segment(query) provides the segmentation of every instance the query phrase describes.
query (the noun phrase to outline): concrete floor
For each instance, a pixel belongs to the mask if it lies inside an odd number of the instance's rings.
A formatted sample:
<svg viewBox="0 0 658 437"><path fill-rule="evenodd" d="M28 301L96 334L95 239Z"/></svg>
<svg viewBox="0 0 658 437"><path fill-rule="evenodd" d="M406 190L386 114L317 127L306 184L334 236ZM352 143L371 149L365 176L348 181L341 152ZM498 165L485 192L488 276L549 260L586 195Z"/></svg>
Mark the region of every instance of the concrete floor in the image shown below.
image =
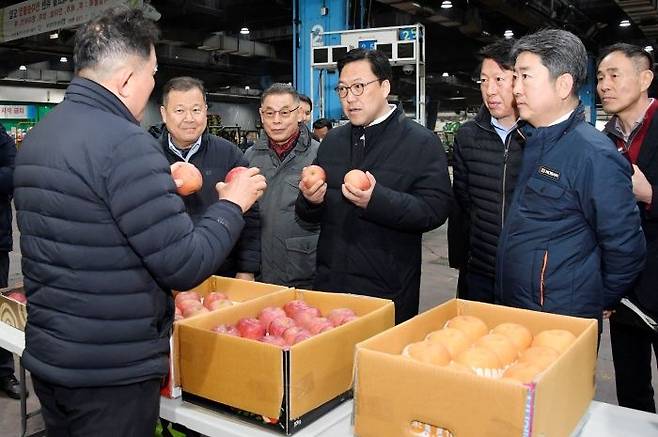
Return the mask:
<svg viewBox="0 0 658 437"><path fill-rule="evenodd" d="M423 242L423 259L421 289L421 311L431 308L455 296L455 292L457 281L457 271L448 267L446 230L445 226L425 235ZM595 399L609 403L616 404L614 373L611 354L608 327L604 326L597 368L597 387ZM6 397L4 393L0 393L0 436L19 436L20 423L19 416L19 402ZM11 254L10 279L10 284L21 283L20 264L20 255L18 245L18 234L15 230L15 245L16 251ZM40 416L29 420L28 431L33 432L43 429L43 423ZM28 411L38 408L38 399L33 395L28 398ZM658 389L658 376L654 362L654 387Z"/></svg>

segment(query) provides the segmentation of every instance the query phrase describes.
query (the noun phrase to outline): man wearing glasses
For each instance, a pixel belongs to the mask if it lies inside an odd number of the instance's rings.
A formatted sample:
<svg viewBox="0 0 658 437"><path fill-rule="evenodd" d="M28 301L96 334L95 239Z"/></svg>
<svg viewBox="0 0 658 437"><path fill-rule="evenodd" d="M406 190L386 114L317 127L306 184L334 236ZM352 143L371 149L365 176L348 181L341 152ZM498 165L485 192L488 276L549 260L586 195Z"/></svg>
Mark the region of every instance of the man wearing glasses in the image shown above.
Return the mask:
<svg viewBox="0 0 658 437"><path fill-rule="evenodd" d="M300 181L302 169L312 163L316 156L319 144L314 140L305 124L301 123L303 119L298 92L288 84L274 84L261 95L260 114L265 135L244 153L251 167L258 167L268 182L268 190L259 203L259 208L261 231L261 271L257 279L264 282L303 288L312 287L315 271L315 258L319 229L318 225L298 220L295 216L294 206L298 193L297 187Z"/></svg>
<svg viewBox="0 0 658 437"><path fill-rule="evenodd" d="M438 227L446 220L451 204L451 191L445 152L437 136L429 130L407 118L403 112L387 102L391 87L392 71L386 55L380 52L354 49L338 62L339 83L336 89L344 111L350 122L329 132L323 141L316 162L327 172L326 184L320 181L310 188L299 185L301 193L297 200L296 211L302 220L321 224L316 277L314 288L319 290L356 293L390 299L395 303L397 324L418 314L421 267L421 244L422 234ZM360 169L366 172L371 187L364 189L343 183L344 175L352 169Z"/></svg>

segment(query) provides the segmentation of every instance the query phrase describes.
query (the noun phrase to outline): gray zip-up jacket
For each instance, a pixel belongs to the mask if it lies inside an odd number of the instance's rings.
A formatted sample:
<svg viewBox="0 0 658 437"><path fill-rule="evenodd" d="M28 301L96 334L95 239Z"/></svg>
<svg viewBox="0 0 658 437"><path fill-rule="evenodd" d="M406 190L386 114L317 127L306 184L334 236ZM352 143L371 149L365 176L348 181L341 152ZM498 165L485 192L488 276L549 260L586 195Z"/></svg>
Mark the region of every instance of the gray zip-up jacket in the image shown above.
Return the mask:
<svg viewBox="0 0 658 437"><path fill-rule="evenodd" d="M268 140L266 135L244 153L251 167L258 167L266 178L268 186L263 197L259 200L261 232L261 271L258 280L269 283L305 288L311 288L314 279L316 266L316 250L319 232L319 224L310 224L299 219L295 213L295 202L299 193L299 184L303 167L311 165L317 154L319 143L312 139L309 131L305 126L301 126L299 139L291 152L281 161L268 145Z"/></svg>

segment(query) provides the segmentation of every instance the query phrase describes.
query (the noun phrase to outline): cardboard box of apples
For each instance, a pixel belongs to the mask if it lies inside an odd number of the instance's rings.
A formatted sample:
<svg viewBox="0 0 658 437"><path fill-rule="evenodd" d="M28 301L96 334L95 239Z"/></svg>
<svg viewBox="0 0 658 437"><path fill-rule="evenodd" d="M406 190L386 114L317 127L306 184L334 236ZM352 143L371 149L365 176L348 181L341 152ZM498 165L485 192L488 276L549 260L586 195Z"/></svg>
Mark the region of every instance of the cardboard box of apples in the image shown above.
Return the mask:
<svg viewBox="0 0 658 437"><path fill-rule="evenodd" d="M11 288L7 288L0 290L0 321L20 330L23 331L27 320L27 313L26 304L27 302L22 285L20 286Z"/></svg>
<svg viewBox="0 0 658 437"><path fill-rule="evenodd" d="M322 415L342 401L349 399L352 385L354 350L356 343L394 326L394 305L388 300L349 294L288 289L233 306L177 322L180 359L180 373L184 399L224 410L250 412L255 422L288 434L294 433Z"/></svg>
<svg viewBox="0 0 658 437"><path fill-rule="evenodd" d="M179 365L178 322L186 318L191 319L230 306L234 305L269 294L287 289L286 287L217 276L212 276L198 286L190 290L182 291L175 291L176 317L170 342L170 366L168 380L161 390L161 395L166 397L175 398L181 396Z"/></svg>

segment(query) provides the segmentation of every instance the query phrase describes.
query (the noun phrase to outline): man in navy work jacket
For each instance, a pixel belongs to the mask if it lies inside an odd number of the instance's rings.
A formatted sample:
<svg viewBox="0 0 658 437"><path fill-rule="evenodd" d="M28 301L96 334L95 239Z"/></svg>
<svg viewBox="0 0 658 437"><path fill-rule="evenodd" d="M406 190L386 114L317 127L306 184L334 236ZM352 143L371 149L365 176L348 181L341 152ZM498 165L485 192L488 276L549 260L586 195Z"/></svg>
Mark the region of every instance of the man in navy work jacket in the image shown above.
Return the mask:
<svg viewBox="0 0 658 437"><path fill-rule="evenodd" d="M153 87L156 68L155 44L159 30L137 10L113 10L81 27L76 36L74 52L76 76L66 91L64 101L29 132L17 156L15 175L15 202L21 235L22 265L28 304L26 347L23 357L24 366L31 371L49 436L152 436L158 416L160 382L168 370L169 336L175 310L170 288L189 289L216 271L237 240L244 225L243 215L265 190L265 181L256 168L244 172L229 184L218 185L218 199L194 225L186 211L159 145L139 124Z"/></svg>
<svg viewBox="0 0 658 437"><path fill-rule="evenodd" d="M216 183L223 181L229 171L238 166L248 167L248 163L237 146L227 140L207 132L207 108L205 88L201 80L190 77L177 77L169 80L163 88L162 104L160 111L165 124L159 138L166 158L172 164L179 162L190 162L199 169L203 178L203 185L199 191L183 197L186 209L195 224L203 216L207 208L217 201ZM216 273L218 275L249 280L253 280L260 267L260 230L257 203L245 215L245 227L233 251Z"/></svg>
<svg viewBox="0 0 658 437"><path fill-rule="evenodd" d="M579 102L577 91L586 79L586 52L582 42L574 35L564 30L548 29L520 38L511 52L515 61L515 96L520 116L531 125L524 129L526 140L517 187L501 234L497 251L496 286L496 300L507 305L548 312L601 319L603 310L616 305L644 266L645 244L631 182L631 168L607 137L585 121L583 107Z"/></svg>

